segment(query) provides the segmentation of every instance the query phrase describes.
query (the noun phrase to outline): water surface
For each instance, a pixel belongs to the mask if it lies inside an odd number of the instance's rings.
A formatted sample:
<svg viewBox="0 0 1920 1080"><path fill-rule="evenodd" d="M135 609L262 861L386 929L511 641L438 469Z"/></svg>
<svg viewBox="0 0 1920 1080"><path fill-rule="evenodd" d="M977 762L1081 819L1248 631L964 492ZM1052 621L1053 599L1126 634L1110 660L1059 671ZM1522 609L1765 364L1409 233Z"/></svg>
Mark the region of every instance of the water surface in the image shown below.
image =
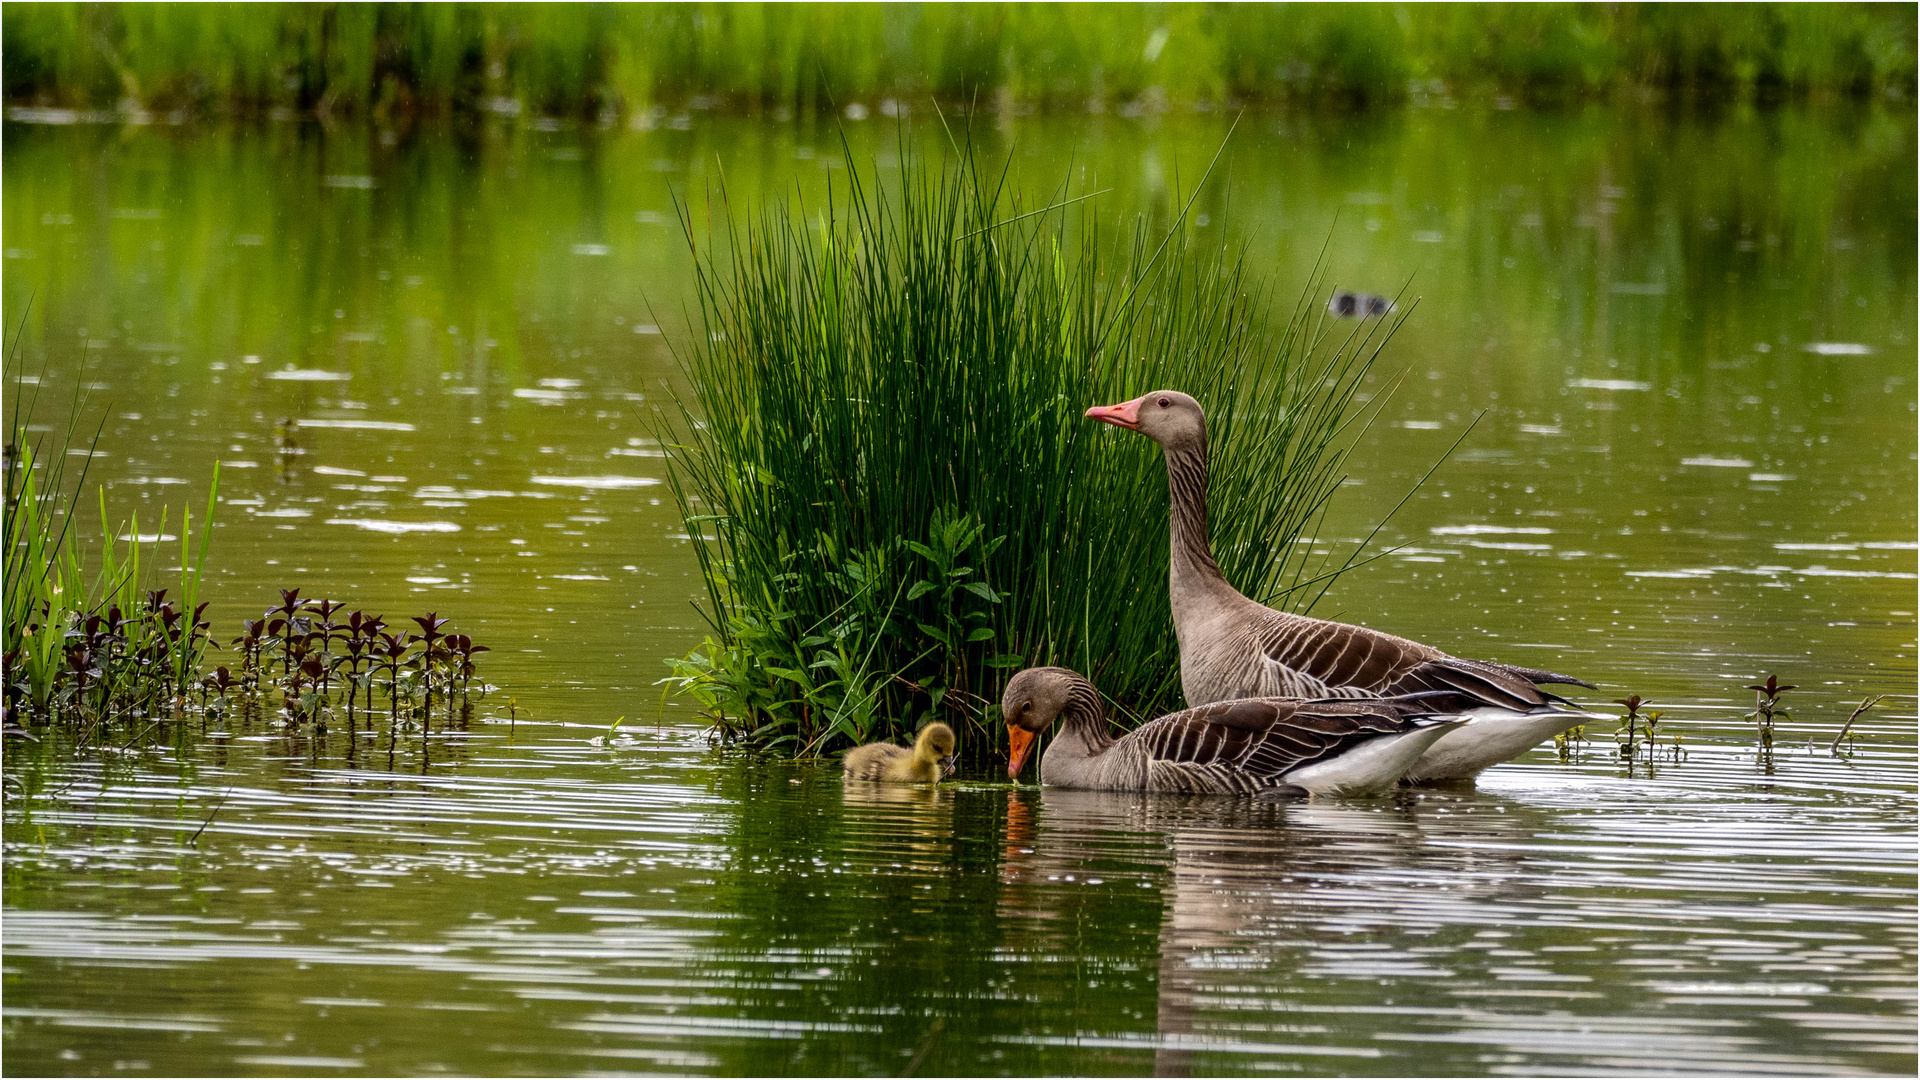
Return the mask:
<svg viewBox="0 0 1920 1080"><path fill-rule="evenodd" d="M703 634L694 565L670 503L648 410L668 400L690 300L676 198L703 232L712 206L749 210L792 190L815 206L845 184L832 130L691 117L653 132L495 126L429 136L364 130L6 126L4 311L54 412L77 382L107 424L92 467L116 514L197 500L222 461L214 619L228 636L287 585L396 617L435 610L492 647L486 677L508 688L428 739L309 738L251 721L224 738L72 757L10 745L6 762L4 1035L10 1070L26 1073L820 1072L1445 1074L1639 1071L1910 1074L1914 1072L1915 149L1912 117L1875 111L1486 113L1415 110L1361 120L1249 115L1194 222L1238 243L1290 298L1327 243L1330 285L1419 300L1371 390L1387 397L1322 537L1333 546L1359 539L1477 415L1463 447L1378 537L1398 551L1343 580L1318 609L1473 655L1555 668L1658 701L1685 751L1623 763L1604 719L1564 759L1549 746L1487 774L1476 788L1292 805L1081 795L966 781L938 791L849 791L830 767L720 753L651 683ZM1040 198L1061 178L1111 188L1106 213L1158 215L1206 164L1225 118L1023 120L978 134ZM1754 749L1745 684L1772 672L1800 686L1776 753ZM1852 702L1886 692L1849 755L1825 750ZM852 127L855 152L893 161L893 130Z"/></svg>

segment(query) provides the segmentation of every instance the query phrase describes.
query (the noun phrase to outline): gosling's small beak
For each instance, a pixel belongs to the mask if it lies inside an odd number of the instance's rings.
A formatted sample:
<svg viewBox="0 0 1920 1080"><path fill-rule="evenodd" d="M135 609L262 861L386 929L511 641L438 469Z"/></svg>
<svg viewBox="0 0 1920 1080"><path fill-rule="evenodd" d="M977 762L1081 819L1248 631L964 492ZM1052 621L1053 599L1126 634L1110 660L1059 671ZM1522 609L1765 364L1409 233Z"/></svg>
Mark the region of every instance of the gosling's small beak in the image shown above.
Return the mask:
<svg viewBox="0 0 1920 1080"><path fill-rule="evenodd" d="M1037 737L1036 733L1010 724L1008 728L1010 749L1008 763L1008 779L1017 779Z"/></svg>
<svg viewBox="0 0 1920 1080"><path fill-rule="evenodd" d="M1139 430L1139 412L1147 395L1115 405L1092 407L1085 412L1085 417L1131 430Z"/></svg>
<svg viewBox="0 0 1920 1080"><path fill-rule="evenodd" d="M954 774L956 770L955 755L948 755L938 759L940 764L943 776L950 776Z"/></svg>

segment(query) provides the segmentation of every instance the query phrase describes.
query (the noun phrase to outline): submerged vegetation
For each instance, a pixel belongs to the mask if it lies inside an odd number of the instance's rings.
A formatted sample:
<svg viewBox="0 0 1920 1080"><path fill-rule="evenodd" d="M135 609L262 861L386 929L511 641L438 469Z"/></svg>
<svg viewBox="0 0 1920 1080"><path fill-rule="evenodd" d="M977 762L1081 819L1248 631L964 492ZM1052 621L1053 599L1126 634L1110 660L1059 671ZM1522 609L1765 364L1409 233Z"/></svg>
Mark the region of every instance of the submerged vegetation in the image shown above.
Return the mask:
<svg viewBox="0 0 1920 1080"><path fill-rule="evenodd" d="M967 4L89 4L9 4L4 12L5 94L9 104L100 109L373 114L387 119L478 111L624 117L645 124L656 107L730 107L753 111L865 110L885 99L990 102L996 107L1157 109L1172 103L1295 101L1352 104L1478 96L1555 102L1649 92L1718 98L1796 95L1911 97L1915 78L1915 10L1907 4L1520 4L1474 5L1299 4L1005 5Z"/></svg>
<svg viewBox="0 0 1920 1080"><path fill-rule="evenodd" d="M668 687L699 699L726 735L807 754L900 734L933 717L976 732L962 740L978 758L997 743L989 707L1010 668L1056 662L1087 672L1129 709L1152 716L1177 700L1177 652L1167 603L1167 480L1159 449L1146 439L1120 438L1081 417L1086 408L1169 385L1194 393L1210 415L1214 548L1228 577L1259 599L1303 610L1353 558L1310 543L1363 413L1361 382L1397 322L1334 323L1309 294L1277 315L1235 248L1201 242L1180 213L1169 230L1138 222L1109 235L1087 201L1037 211L962 150L941 169L902 146L898 182L882 190L849 158L841 196L825 208L778 207L701 250L697 282L704 322L684 359L694 392L669 451L672 480L711 589L712 636L675 666Z"/></svg>

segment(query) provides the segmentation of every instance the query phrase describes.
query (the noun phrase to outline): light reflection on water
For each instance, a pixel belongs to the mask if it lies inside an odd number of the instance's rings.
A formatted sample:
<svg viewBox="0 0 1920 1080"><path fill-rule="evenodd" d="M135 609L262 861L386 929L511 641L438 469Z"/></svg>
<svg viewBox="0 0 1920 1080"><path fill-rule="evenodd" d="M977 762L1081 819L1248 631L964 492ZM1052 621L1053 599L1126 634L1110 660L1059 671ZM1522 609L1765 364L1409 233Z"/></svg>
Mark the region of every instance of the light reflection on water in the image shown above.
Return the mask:
<svg viewBox="0 0 1920 1080"><path fill-rule="evenodd" d="M222 633L293 585L399 620L431 606L492 648L481 670L520 702L511 727L499 694L430 739L303 740L251 722L178 755L141 746L71 762L6 748L4 1034L11 1071L717 1072L1912 1073L1914 1068L1914 248L1911 116L1786 111L1697 121L1601 110L1577 115L1397 115L1366 126L1272 117L1234 151L1234 214L1283 295L1303 280L1349 194L1374 192L1331 245L1336 283L1388 293L1411 273L1422 301L1368 394L1398 391L1358 447L1318 548L1361 537L1482 408L1476 433L1378 538L1407 546L1338 584L1320 610L1474 655L1551 667L1655 700L1686 752L1620 762L1607 719L1566 762L1544 749L1458 789L1377 801L1283 805L1091 796L965 782L942 791L844 790L833 770L713 754L684 709L657 710L660 662L706 632L685 601L701 593L644 410L661 401L687 276L684 245L663 228L667 177L696 191L720 157L740 206L795 185L815 200L829 173L790 152L819 133L732 121L655 134L492 133L379 148L370 133L7 129L8 326L34 297L22 365L55 402L78 379L110 419L91 473L148 533L223 460L212 617ZM1165 162L1210 156L1224 120L1043 122L1016 132L1016 171L1052 184L1067 157L1114 181L1116 213L1160 206ZM1755 754L1746 684L1770 672L1801 685L1773 757ZM1824 750L1854 701L1892 690L1848 757ZM545 153L586 137L604 141L587 165ZM346 173L381 176L373 188L327 186Z"/></svg>
<svg viewBox="0 0 1920 1080"><path fill-rule="evenodd" d="M958 785L949 790L844 788L830 769L726 756L677 731L590 743L583 730L486 725L446 737L426 775L351 766L276 735L51 772L66 793L10 824L10 906L3 931L10 986L36 988L5 1006L11 1068L88 1072L110 1058L172 1072L239 1067L264 1046L283 1059L333 1057L370 1072L668 1068L710 1072L898 1071L940 1025L921 1066L929 1073L993 1071L1336 1072L1608 1071L1895 1072L1911 1057L1915 837L1910 824L1912 749L1871 748L1846 759L1781 751L1768 778L1751 752L1716 746L1648 776L1626 776L1604 753L1562 764L1547 750L1487 776L1476 790L1432 790L1379 800L1275 805Z"/></svg>

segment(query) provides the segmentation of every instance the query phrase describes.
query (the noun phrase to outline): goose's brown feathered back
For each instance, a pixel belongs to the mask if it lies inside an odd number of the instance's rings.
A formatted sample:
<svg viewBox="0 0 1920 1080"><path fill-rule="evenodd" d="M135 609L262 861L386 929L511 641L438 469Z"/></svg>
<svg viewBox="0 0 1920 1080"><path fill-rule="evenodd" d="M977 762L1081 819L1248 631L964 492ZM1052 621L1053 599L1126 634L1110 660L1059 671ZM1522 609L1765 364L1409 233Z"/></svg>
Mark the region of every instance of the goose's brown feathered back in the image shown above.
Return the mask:
<svg viewBox="0 0 1920 1080"><path fill-rule="evenodd" d="M1190 700L1213 701L1245 696L1353 697L1438 692L1454 693L1455 712L1487 705L1525 711L1564 702L1562 697L1540 689L1538 682L1575 682L1568 676L1492 662L1453 657L1433 647L1368 628L1276 611L1247 602L1241 619L1214 640L1195 642L1198 663L1191 668L1185 662L1186 644L1183 640L1183 685Z"/></svg>

